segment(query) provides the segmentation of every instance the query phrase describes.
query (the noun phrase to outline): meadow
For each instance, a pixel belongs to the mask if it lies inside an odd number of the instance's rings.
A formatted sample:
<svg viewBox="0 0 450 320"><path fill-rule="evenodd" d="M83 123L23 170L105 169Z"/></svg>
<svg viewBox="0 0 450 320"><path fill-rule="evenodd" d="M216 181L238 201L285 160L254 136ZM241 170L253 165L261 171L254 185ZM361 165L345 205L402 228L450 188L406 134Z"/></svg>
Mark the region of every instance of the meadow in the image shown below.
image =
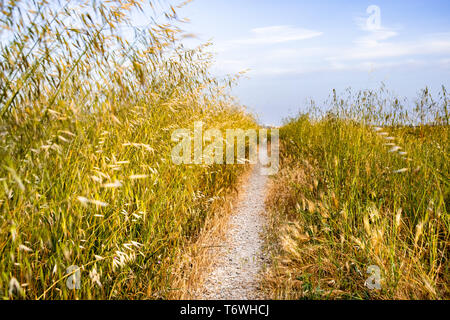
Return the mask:
<svg viewBox="0 0 450 320"><path fill-rule="evenodd" d="M147 25L137 26L133 23L136 12L143 12L146 2L138 0L48 2L48 0L0 2L0 299L170 299L184 297L188 287L199 280L205 258L197 256L193 244L209 236L205 229L225 229L227 211L249 166L240 164L175 164L172 160L172 133L178 129L194 130L194 122L203 121L204 129L260 129L257 120L229 94L240 74L219 79L210 72L214 57L208 52L209 42L194 48L185 48L183 40L191 36L183 32L181 26L187 21L176 14L179 7L150 2L154 14ZM444 86L437 97L433 97L428 88L422 90L413 107L393 95L383 86L379 90L347 91L341 97L334 91L325 107L318 107L312 102L308 112L287 120L280 130L280 171L272 178L266 204L268 221L266 248L271 258L261 284L270 299L446 299L450 298L449 249L449 133L448 94ZM375 282L381 289L370 288Z"/></svg>
<svg viewBox="0 0 450 320"><path fill-rule="evenodd" d="M205 52L206 44L194 49L186 49L180 44L184 34L177 26L176 7L171 6L161 11L165 23L154 22L145 27L134 27L131 13L142 9L143 1L78 2L48 3L44 1L24 3L11 1L2 6L0 67L0 297L6 299L154 299L167 297L174 289L174 270L179 270L177 263L189 244L195 240L208 217L224 204L225 196L235 188L237 178L244 169L242 165L174 165L171 160L171 132L178 128L192 129L194 121L203 121L206 128L256 128L256 122L226 93L234 78L218 79L210 75L211 56Z"/></svg>
<svg viewBox="0 0 450 320"><path fill-rule="evenodd" d="M448 94L443 86L437 99L433 98L428 88L422 90L413 107L389 92L385 87L381 86L380 90L347 91L340 96L334 91L322 109L312 102L308 112L287 120L280 130L281 147L280 153L282 169L272 182L267 201L270 219L267 247L272 254L272 263L266 272L264 283L270 297L276 299L446 299L450 298L449 241L449 138Z"/></svg>

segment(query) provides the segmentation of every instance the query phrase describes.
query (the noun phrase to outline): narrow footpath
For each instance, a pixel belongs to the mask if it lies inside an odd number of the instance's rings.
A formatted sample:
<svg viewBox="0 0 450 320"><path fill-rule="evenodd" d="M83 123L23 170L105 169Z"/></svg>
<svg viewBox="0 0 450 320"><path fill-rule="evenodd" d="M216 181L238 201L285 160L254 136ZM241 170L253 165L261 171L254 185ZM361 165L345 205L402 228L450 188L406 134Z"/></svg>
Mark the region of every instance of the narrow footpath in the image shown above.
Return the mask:
<svg viewBox="0 0 450 320"><path fill-rule="evenodd" d="M261 234L264 230L266 221L264 211L265 209L264 204L266 188L268 177L260 173L261 165L255 165L248 181L244 187L245 193L235 209L235 212L231 215L225 241L222 245L215 249L219 251L218 259L213 266L211 273L206 278L200 299L234 299L238 300L253 299L262 299L264 298L258 286L259 282L258 278L264 262L263 247L263 238Z"/></svg>

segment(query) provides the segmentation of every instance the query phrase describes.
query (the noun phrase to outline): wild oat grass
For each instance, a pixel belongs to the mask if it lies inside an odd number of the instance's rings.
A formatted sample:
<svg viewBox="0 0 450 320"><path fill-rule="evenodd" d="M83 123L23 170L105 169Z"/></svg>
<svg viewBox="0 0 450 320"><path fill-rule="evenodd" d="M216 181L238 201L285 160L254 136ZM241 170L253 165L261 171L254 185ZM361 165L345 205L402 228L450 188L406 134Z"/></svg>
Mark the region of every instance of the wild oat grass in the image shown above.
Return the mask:
<svg viewBox="0 0 450 320"><path fill-rule="evenodd" d="M0 103L0 297L8 299L68 299L165 298L172 289L175 265L187 244L195 240L214 206L219 206L228 192L234 187L243 166L197 165L174 165L171 160L171 132L178 128L192 128L194 121L202 120L206 126L222 129L255 127L255 121L227 95L227 85L232 79L219 80L209 75L210 55L204 52L205 46L190 50L183 48L179 41L184 35L177 26L180 22L174 6L160 13L167 18L165 24L156 19L146 27L137 28L132 25L132 12L142 9L143 1L118 0L105 2L78 1L56 2L1 2ZM81 272L81 289L70 290L65 283L78 271L69 266L77 266Z"/></svg>
<svg viewBox="0 0 450 320"><path fill-rule="evenodd" d="M288 120L280 130L282 169L273 181L268 202L271 220L269 244L273 257L265 282L272 298L353 299L444 299L450 298L449 247L449 146L448 99L444 87L439 100L433 101L427 88L423 90L414 110L408 110L382 86L380 92L362 91L343 100L333 93L330 110L323 115L313 109L309 114ZM370 275L367 271L372 264L381 270L381 290L371 289L364 284Z"/></svg>

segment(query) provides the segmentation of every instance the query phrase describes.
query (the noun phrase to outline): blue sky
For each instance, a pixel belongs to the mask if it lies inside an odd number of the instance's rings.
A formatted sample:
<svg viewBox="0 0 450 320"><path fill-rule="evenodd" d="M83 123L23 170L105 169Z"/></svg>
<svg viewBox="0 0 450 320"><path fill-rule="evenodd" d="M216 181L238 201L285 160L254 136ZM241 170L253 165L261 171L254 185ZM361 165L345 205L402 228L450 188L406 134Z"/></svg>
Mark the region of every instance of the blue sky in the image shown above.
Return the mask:
<svg viewBox="0 0 450 320"><path fill-rule="evenodd" d="M180 16L189 18L191 23L183 25L184 30L197 35L199 41L213 40L212 51L216 53L216 60L213 70L218 75L235 73L248 68L247 78L241 80L233 92L243 104L259 115L261 122L267 124L279 124L283 118L305 109L306 100L311 98L320 104L327 98L333 88L339 92L350 86L355 89L378 88L382 81L396 94L414 100L419 89L427 85L433 90L438 90L442 84L449 88L450 70L450 1L347 1L239 0L195 0L179 11ZM380 20L374 20L377 12L365 10L372 5L378 6Z"/></svg>

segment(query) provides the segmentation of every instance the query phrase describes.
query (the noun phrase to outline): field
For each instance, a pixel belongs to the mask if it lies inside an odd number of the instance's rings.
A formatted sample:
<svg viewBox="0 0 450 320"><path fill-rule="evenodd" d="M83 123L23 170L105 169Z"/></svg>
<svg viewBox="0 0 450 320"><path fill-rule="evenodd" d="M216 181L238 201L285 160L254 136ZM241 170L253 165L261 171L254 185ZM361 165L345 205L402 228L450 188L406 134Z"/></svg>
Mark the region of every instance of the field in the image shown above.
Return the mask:
<svg viewBox="0 0 450 320"><path fill-rule="evenodd" d="M5 298L50 299L110 299L165 298L171 290L177 258L186 246L196 238L205 221L215 209L223 206L224 198L234 187L243 166L193 165L188 166L176 165L171 161L171 132L178 128L192 129L194 121L202 120L208 128L243 128L256 127L255 121L225 93L232 79L218 80L208 74L209 57L201 47L194 50L183 49L177 42L182 33L169 24L138 31L145 35L132 42L122 36L119 25L127 24L132 8L139 6L139 2L122 1L99 5L88 11L82 6L69 10L38 4L37 12L30 10L31 18L20 16L14 4L5 9L6 22L2 21L4 32L14 32L17 37L1 50L0 113L0 297ZM72 291L77 271L90 281L82 281L80 287ZM21 22L34 20L29 27Z"/></svg>
<svg viewBox="0 0 450 320"><path fill-rule="evenodd" d="M440 100L433 100L427 88L422 91L413 111L407 113L399 101L382 88L378 91L347 92L345 100L332 94L327 113L317 109L289 120L280 130L282 169L272 183L268 204L271 219L268 245L273 255L273 263L267 272L265 283L271 297L277 299L296 298L321 299L438 299L449 298L449 200L449 153L448 98L443 87ZM378 277L378 289L375 285L374 277Z"/></svg>
<svg viewBox="0 0 450 320"><path fill-rule="evenodd" d="M212 235L225 237L230 228L227 220L249 175L249 164L175 164L173 160L173 132L178 129L193 131L195 122L202 121L205 129L261 129L257 119L229 93L241 74L217 79L211 72L214 58L208 51L209 42L189 50L182 41L190 36L179 27L186 21L177 15L178 6L150 4L155 15L147 26L134 26L133 17L147 2L136 0L53 2L41 1L1 1L0 45L0 299L174 299L190 297L207 275L208 258L197 253L223 243L211 242ZM269 179L253 175L258 184L240 203L244 213L250 206L258 226L267 225L263 230L268 264L261 273L261 291L269 299L450 299L449 242L450 221L448 216L450 185L448 94L444 86L435 97L425 87L413 105L396 97L383 86L377 91L344 92L341 98L335 90L323 107L312 103L308 111L286 120L280 129L280 171ZM234 228L241 231L233 244L236 251L247 245L246 219L239 219ZM253 282L251 288L239 288L252 297L262 297ZM263 254L257 244L246 251L250 259ZM259 212L259 200L267 194L264 212ZM235 286L243 285L242 278L231 277ZM258 242L260 234L253 229L252 242Z"/></svg>

